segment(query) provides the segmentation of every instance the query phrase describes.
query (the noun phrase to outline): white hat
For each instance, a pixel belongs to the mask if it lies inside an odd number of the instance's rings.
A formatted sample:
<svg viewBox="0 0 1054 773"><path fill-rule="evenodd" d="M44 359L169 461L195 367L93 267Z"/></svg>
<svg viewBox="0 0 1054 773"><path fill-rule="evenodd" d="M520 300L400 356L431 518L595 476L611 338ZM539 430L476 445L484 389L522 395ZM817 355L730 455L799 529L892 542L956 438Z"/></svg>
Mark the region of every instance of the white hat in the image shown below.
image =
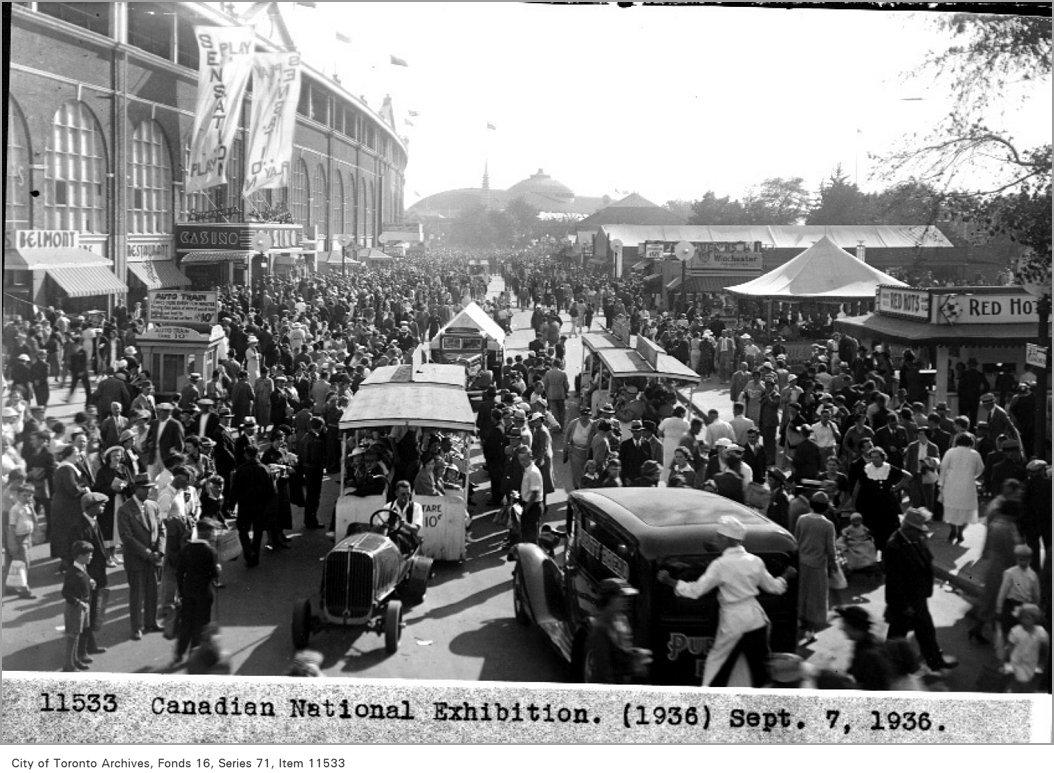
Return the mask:
<svg viewBox="0 0 1054 773"><path fill-rule="evenodd" d="M746 537L746 527L736 517L729 515L722 515L719 520L717 529L717 533L721 535L741 542Z"/></svg>

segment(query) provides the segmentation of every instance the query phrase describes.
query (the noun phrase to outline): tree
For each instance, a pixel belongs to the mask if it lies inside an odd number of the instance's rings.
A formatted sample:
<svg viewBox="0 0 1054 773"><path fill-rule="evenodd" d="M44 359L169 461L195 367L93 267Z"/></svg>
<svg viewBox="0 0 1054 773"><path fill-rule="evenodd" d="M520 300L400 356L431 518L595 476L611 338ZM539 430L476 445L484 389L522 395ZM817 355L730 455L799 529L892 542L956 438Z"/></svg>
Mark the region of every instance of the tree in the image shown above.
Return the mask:
<svg viewBox="0 0 1054 773"><path fill-rule="evenodd" d="M869 224L873 222L872 206L873 198L861 192L855 183L850 182L840 164L833 171L829 179L820 184L819 194L814 207L807 215L806 221L807 225L844 225Z"/></svg>
<svg viewBox="0 0 1054 773"><path fill-rule="evenodd" d="M535 231L538 220L539 210L532 206L522 197L518 197L507 204L504 211L512 223L516 239L520 240Z"/></svg>
<svg viewBox="0 0 1054 773"><path fill-rule="evenodd" d="M759 225L793 225L802 221L811 209L811 195L805 188L802 177L794 178L768 178L759 186L751 191L744 204L749 223Z"/></svg>
<svg viewBox="0 0 1054 773"><path fill-rule="evenodd" d="M713 191L709 191L700 199L690 203L692 213L689 219L689 225L746 225L750 222L743 204L738 201L731 201L728 196L718 198Z"/></svg>
<svg viewBox="0 0 1054 773"><path fill-rule="evenodd" d="M1051 73L1051 18L1045 17L954 14L938 21L954 42L945 50L931 53L923 77L932 78L933 73L950 80L949 87L955 102L951 111L929 135L886 157L888 178L907 177L938 192L941 210L985 228L991 235L1002 234L1048 258L1051 252L1051 143L1032 148L1023 147L1003 128L989 125L978 116L998 105L1007 92L1029 83L1048 90ZM960 178L980 173L992 181L974 190L960 190Z"/></svg>
<svg viewBox="0 0 1054 773"><path fill-rule="evenodd" d="M481 205L464 212L451 223L450 232L450 240L452 244L465 247L482 248L509 245L514 239L514 225L512 219L504 212L489 209Z"/></svg>
<svg viewBox="0 0 1054 773"><path fill-rule="evenodd" d="M669 200L662 207L666 209L680 218L686 223L690 222L693 215L692 202L681 200Z"/></svg>

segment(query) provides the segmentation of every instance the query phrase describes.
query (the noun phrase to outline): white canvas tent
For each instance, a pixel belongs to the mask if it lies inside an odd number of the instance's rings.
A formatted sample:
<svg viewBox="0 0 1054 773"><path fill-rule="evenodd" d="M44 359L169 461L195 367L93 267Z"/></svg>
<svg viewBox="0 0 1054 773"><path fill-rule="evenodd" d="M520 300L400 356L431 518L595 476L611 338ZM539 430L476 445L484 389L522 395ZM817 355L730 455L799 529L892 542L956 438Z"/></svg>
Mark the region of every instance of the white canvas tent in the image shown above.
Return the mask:
<svg viewBox="0 0 1054 773"><path fill-rule="evenodd" d="M838 246L830 237L825 235L813 245L791 260L767 273L748 282L728 287L728 291L737 295L782 300L808 299L832 301L873 300L878 285L906 286L906 284L874 268Z"/></svg>
<svg viewBox="0 0 1054 773"><path fill-rule="evenodd" d="M444 326L437 333L433 340L437 342L442 334L455 331L479 331L489 338L494 340L500 345L504 344L505 334L500 325L494 320L476 303L472 302L459 312Z"/></svg>

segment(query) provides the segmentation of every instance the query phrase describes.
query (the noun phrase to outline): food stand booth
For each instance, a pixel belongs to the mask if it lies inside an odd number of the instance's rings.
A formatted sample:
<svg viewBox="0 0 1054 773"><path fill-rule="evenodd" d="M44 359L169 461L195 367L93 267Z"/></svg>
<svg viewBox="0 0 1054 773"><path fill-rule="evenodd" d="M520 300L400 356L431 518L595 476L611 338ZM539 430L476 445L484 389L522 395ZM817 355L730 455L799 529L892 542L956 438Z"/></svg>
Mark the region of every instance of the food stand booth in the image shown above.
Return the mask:
<svg viewBox="0 0 1054 773"><path fill-rule="evenodd" d="M634 348L627 346L624 340L610 333L587 333L582 336L583 346L583 357L582 374L589 374L590 405L595 416L605 403L613 402L613 398L627 382L657 380L695 384L699 383L701 377L689 367L667 353L659 346L643 336L637 336ZM643 389L644 383L633 384Z"/></svg>
<svg viewBox="0 0 1054 773"><path fill-rule="evenodd" d="M376 432L389 433L390 439L397 442L408 432L419 433L419 442L438 433L443 433L445 470L442 476L446 490L442 496L414 496L414 501L421 505L423 512L420 534L423 554L437 560L462 561L466 556L469 519L467 507L468 499L470 446L476 429L475 420L464 385L465 375L462 365L418 364L379 367L365 379L343 414L339 426L342 434L345 459L341 467L341 495L335 505L335 540L340 541L351 523L369 523L372 515L392 500L390 470L387 495L357 496L348 471L363 454Z"/></svg>
<svg viewBox="0 0 1054 773"><path fill-rule="evenodd" d="M933 402L947 402L953 415L959 412L958 394L950 386L955 380L948 378L958 364L974 359L990 384L1000 372L1011 372L1019 381L1026 365L1036 366L1028 361L1027 344L1036 340L1040 306L1036 299L1018 286L996 286L916 288L882 285L876 289L875 312L861 316L838 319L834 324L836 330L852 335L870 349L879 344L887 348L895 363L908 347L917 353L924 368L934 370Z"/></svg>

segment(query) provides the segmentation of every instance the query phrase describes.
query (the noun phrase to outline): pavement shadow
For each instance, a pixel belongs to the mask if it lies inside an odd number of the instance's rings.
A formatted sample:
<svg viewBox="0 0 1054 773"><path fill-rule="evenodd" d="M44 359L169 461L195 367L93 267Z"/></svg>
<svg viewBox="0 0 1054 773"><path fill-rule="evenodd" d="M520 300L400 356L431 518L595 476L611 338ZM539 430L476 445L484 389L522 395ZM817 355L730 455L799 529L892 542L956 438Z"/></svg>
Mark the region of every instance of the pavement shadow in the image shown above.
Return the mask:
<svg viewBox="0 0 1054 773"><path fill-rule="evenodd" d="M512 585L511 571L508 580L497 585L483 589L463 598L456 602L444 606L427 609L418 619L430 619L434 620L446 618L460 613L466 610L484 603L493 597L498 596L511 590ZM512 610L510 605L510 615Z"/></svg>
<svg viewBox="0 0 1054 773"><path fill-rule="evenodd" d="M448 648L452 654L476 659L482 662L478 679L484 681L522 682L533 681L566 681L566 676L558 655L548 646L539 632L516 624L511 608L509 617L484 621L477 629L460 633L451 640ZM510 636L518 638L520 646L512 663L507 652L495 649L494 641L508 640ZM522 667L533 662L537 668ZM551 679L541 678L539 674L552 677Z"/></svg>

